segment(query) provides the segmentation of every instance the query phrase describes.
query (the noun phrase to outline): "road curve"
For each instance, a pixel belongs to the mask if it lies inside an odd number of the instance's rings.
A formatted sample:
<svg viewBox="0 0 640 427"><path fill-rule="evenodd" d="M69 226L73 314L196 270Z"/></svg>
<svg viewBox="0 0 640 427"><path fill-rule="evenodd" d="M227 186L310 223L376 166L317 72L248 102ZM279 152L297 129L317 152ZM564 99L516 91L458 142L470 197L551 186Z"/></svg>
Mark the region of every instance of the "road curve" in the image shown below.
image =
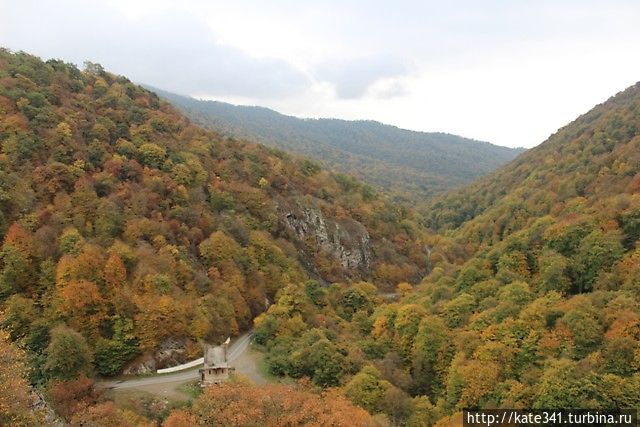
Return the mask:
<svg viewBox="0 0 640 427"><path fill-rule="evenodd" d="M148 385L168 383L183 381L188 381L199 377L198 367L172 373L155 376L128 379L124 380L110 381L101 383L101 387L116 389L121 389L134 388ZM252 337L252 332L248 332L236 338L230 345L228 353L228 361L232 362L248 348Z"/></svg>

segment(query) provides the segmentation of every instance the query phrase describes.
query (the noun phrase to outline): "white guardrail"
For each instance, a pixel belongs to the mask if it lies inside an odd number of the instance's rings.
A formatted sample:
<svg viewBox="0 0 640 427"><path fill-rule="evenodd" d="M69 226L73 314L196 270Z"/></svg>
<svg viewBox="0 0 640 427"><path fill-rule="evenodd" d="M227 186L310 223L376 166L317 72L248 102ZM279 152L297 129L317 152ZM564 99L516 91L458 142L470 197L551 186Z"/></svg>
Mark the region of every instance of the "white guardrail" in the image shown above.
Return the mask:
<svg viewBox="0 0 640 427"><path fill-rule="evenodd" d="M175 372L178 371L191 368L197 366L204 364L204 357L200 358L184 364L172 367L162 369L158 369L157 372L158 374Z"/></svg>

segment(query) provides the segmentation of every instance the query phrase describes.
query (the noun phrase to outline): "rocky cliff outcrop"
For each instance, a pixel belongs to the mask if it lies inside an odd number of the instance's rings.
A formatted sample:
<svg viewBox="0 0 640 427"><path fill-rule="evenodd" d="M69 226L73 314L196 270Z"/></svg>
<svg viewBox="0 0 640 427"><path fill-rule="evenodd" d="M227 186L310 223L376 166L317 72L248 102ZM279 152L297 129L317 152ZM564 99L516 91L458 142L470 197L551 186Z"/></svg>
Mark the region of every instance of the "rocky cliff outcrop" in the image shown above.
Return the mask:
<svg viewBox="0 0 640 427"><path fill-rule="evenodd" d="M185 362L188 355L187 346L187 339L172 337L164 340L153 354L144 354L136 359L123 370L123 375L138 375L156 372L157 369L178 365Z"/></svg>
<svg viewBox="0 0 640 427"><path fill-rule="evenodd" d="M34 390L31 395L31 410L39 414L44 422L44 425L52 427L63 427L67 425L54 411L51 407L46 401L42 393Z"/></svg>
<svg viewBox="0 0 640 427"><path fill-rule="evenodd" d="M293 202L280 200L277 205L280 223L285 232L291 238L311 256L311 252L327 254L337 261L349 276L358 276L369 271L372 262L370 236L365 227L359 222L350 218L328 218L320 208L307 201L297 201Z"/></svg>

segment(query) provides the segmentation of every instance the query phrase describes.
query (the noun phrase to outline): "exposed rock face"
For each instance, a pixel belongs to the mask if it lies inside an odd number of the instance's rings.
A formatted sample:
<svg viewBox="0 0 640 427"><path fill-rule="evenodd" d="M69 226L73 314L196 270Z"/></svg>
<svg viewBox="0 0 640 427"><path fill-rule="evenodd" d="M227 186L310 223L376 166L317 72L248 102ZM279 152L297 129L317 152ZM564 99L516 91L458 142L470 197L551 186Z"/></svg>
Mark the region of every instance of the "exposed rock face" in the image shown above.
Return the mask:
<svg viewBox="0 0 640 427"><path fill-rule="evenodd" d="M170 337L161 342L154 354L154 360L155 358L157 368L164 368L181 364L181 363L185 362L186 350L186 340L183 338Z"/></svg>
<svg viewBox="0 0 640 427"><path fill-rule="evenodd" d="M157 370L156 366L156 362L152 355L147 354L136 359L126 367L123 371L123 375L139 375L149 373L153 373Z"/></svg>
<svg viewBox="0 0 640 427"><path fill-rule="evenodd" d="M45 400L41 392L35 390L31 395L31 407L32 411L42 414L43 419L46 426L57 427L62 427L66 425L55 413L53 410Z"/></svg>
<svg viewBox="0 0 640 427"><path fill-rule="evenodd" d="M293 204L281 202L278 206L281 222L287 230L301 242L315 244L315 249L329 254L340 263L345 270L354 270L367 271L371 265L371 256L370 237L365 227L357 221L350 218L334 219L326 217L320 209L314 206L305 206L300 203Z"/></svg>
<svg viewBox="0 0 640 427"><path fill-rule="evenodd" d="M146 354L141 356L136 359L123 370L123 375L137 375L156 372L157 369L178 365L185 362L187 350L186 349L186 340L183 338L170 337L161 342L157 350L152 354Z"/></svg>

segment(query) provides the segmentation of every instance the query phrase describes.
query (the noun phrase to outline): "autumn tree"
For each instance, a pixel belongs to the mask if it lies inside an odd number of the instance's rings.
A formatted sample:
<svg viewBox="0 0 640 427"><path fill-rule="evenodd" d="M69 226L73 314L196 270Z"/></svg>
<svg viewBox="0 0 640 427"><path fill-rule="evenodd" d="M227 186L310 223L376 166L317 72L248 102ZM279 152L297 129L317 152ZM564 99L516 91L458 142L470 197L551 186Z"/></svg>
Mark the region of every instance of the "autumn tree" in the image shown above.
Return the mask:
<svg viewBox="0 0 640 427"><path fill-rule="evenodd" d="M546 291L556 290L562 292L567 292L570 288L571 284L568 275L567 277L568 265L568 261L566 257L554 251L547 251L538 258L540 275L539 278L541 290Z"/></svg>
<svg viewBox="0 0 640 427"><path fill-rule="evenodd" d="M344 388L344 393L351 401L372 413L381 411L383 401L387 392L392 386L388 381L384 380L378 370L371 366L366 366L347 383Z"/></svg>
<svg viewBox="0 0 640 427"><path fill-rule="evenodd" d="M4 304L4 312L0 318L0 325L8 332L11 339L15 341L25 338L30 332L31 325L36 318L37 313L32 300L21 295L17 294L8 298Z"/></svg>
<svg viewBox="0 0 640 427"><path fill-rule="evenodd" d="M242 249L235 240L222 231L217 231L209 236L209 238L202 242L199 247L201 257L207 261L211 265L220 265L223 261L230 260L238 260L242 253Z"/></svg>
<svg viewBox="0 0 640 427"><path fill-rule="evenodd" d="M594 390L593 377L587 374L581 369L577 363L566 359L554 361L546 368L540 381L536 389L534 408L596 408L600 405L593 400L594 396L590 390Z"/></svg>
<svg viewBox="0 0 640 427"><path fill-rule="evenodd" d="M413 380L412 391L416 394L422 394L433 397L438 397L442 394L449 365L453 357L454 349L451 340L451 335L442 319L433 316L422 319L417 332L412 350L412 376Z"/></svg>
<svg viewBox="0 0 640 427"><path fill-rule="evenodd" d="M127 277L127 272L126 267L119 255L113 253L109 255L109 256L105 264L104 271L104 278L107 285L111 288L115 288L119 286L123 285Z"/></svg>
<svg viewBox="0 0 640 427"><path fill-rule="evenodd" d="M322 386L337 386L342 375L344 362L344 357L338 350L335 345L325 338L312 343L308 348L303 346L299 352L293 354L292 358L296 367L296 376L308 376L312 379L313 383Z"/></svg>
<svg viewBox="0 0 640 427"><path fill-rule="evenodd" d="M92 368L93 356L89 347L84 337L77 332L63 325L54 328L51 332L51 341L46 350L46 359L44 367L46 372L52 377L67 380L72 379L83 373L87 374L91 373Z"/></svg>
<svg viewBox="0 0 640 427"><path fill-rule="evenodd" d="M228 383L217 387L210 387L194 403L188 412L190 416L181 411L167 418L165 426L181 426L185 422L195 419L197 424L206 425L242 425L251 424L271 426L284 425L301 425L363 426L372 424L371 416L363 409L355 407L346 399L335 391L329 391L318 395L295 386L270 384L259 387L242 383Z"/></svg>
<svg viewBox="0 0 640 427"><path fill-rule="evenodd" d="M81 373L77 378L65 380L56 380L50 383L47 390L47 401L51 404L57 415L68 421L76 413L87 409L96 402L98 395L93 391L94 381Z"/></svg>
<svg viewBox="0 0 640 427"><path fill-rule="evenodd" d="M100 338L95 346L95 367L97 372L103 375L111 376L116 375L121 371L125 364L135 357L139 352L138 338L134 334L134 326L131 319L125 319L118 316L115 320L114 325L114 333L111 339Z"/></svg>
<svg viewBox="0 0 640 427"><path fill-rule="evenodd" d="M30 261L26 255L17 248L10 244L4 244L0 253L0 258L2 261L2 266L0 272L0 298L5 298L14 293L22 291L28 288L32 282L32 269Z"/></svg>
<svg viewBox="0 0 640 427"><path fill-rule="evenodd" d="M71 326L91 337L97 337L99 326L105 317L104 299L94 283L86 280L79 281L73 281L63 287L59 291L61 305L59 308L61 316L65 317Z"/></svg>
<svg viewBox="0 0 640 427"><path fill-rule="evenodd" d="M4 425L21 426L26 426L38 425L43 422L43 414L33 410L31 407L31 391L30 386L26 378L27 374L26 356L24 352L11 343L8 335L4 331L0 330L0 371L0 424Z"/></svg>
<svg viewBox="0 0 640 427"><path fill-rule="evenodd" d="M608 271L616 261L622 257L623 251L620 234L616 232L610 232L605 234L600 231L593 231L583 239L578 248L572 263L574 274L574 279L577 286L576 292L590 291L599 274L603 271Z"/></svg>
<svg viewBox="0 0 640 427"><path fill-rule="evenodd" d="M158 145L151 143L144 143L139 148L140 160L142 164L148 166L152 168L156 168L160 167L163 163L166 155L166 150Z"/></svg>
<svg viewBox="0 0 640 427"><path fill-rule="evenodd" d="M581 358L594 351L601 342L603 338L603 327L598 318L594 309L587 300L568 311L564 315L559 321L561 325L566 326L570 332L573 339L574 347L574 358Z"/></svg>
<svg viewBox="0 0 640 427"><path fill-rule="evenodd" d="M459 327L464 325L468 319L476 303L475 299L470 295L466 293L462 293L452 300L445 304L443 316L448 327L453 328Z"/></svg>
<svg viewBox="0 0 640 427"><path fill-rule="evenodd" d="M124 409L120 409L112 402L103 402L87 408L87 409L77 412L71 419L70 425L74 427L87 426L122 427L153 427L155 423L137 414L130 410Z"/></svg>

